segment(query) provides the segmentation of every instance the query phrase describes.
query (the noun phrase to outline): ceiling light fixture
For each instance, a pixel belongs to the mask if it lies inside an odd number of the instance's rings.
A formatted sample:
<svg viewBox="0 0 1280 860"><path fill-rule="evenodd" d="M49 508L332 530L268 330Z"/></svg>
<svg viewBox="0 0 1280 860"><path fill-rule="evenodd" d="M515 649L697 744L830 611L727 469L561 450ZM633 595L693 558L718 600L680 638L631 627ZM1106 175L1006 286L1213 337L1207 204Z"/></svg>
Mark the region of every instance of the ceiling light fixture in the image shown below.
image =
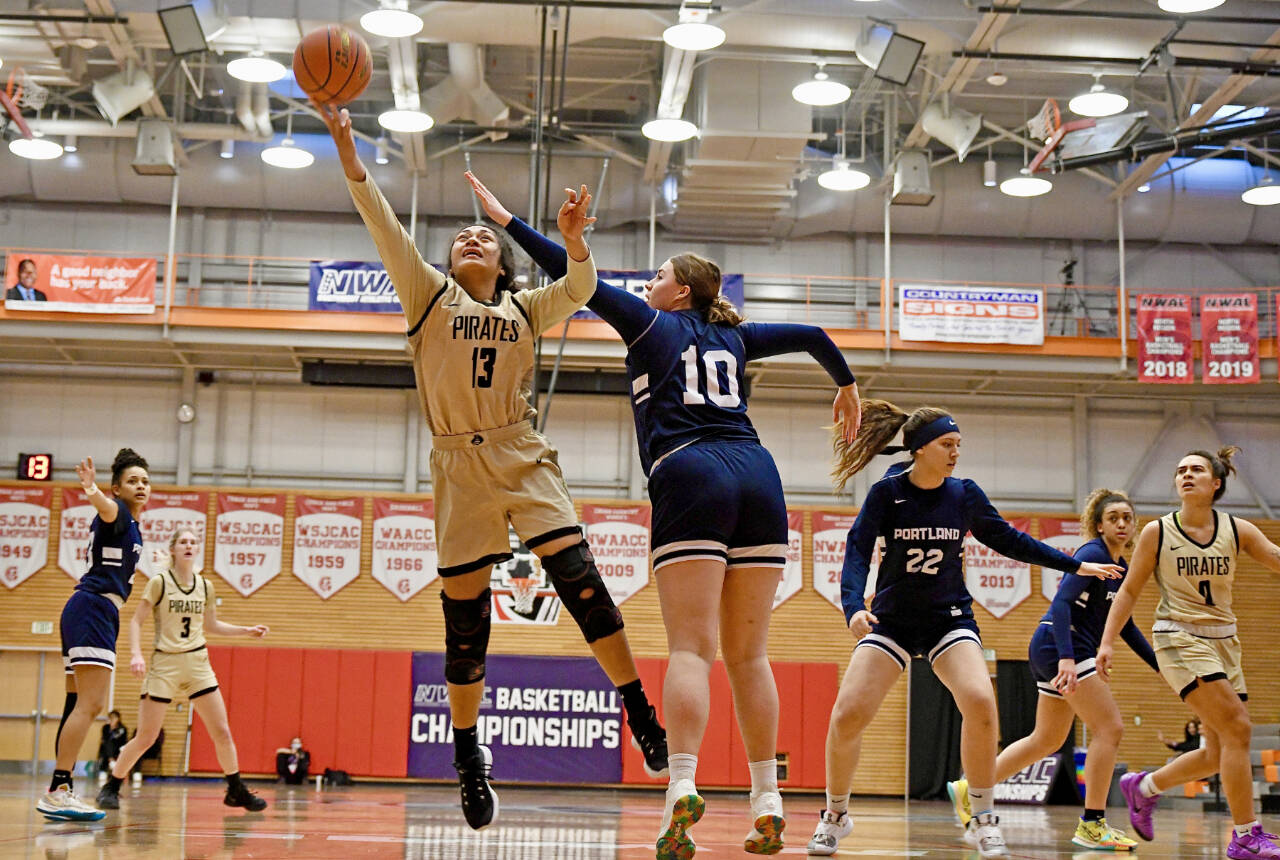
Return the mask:
<svg viewBox="0 0 1280 860"><path fill-rule="evenodd" d="M70 153L78 152L78 136L75 134L64 135L63 146L64 151Z"/></svg>
<svg viewBox="0 0 1280 860"><path fill-rule="evenodd" d="M991 156L990 151L987 158L983 164L983 185L986 187L996 187L998 184L998 168L997 163Z"/></svg>
<svg viewBox="0 0 1280 860"><path fill-rule="evenodd" d="M795 86L792 91L793 99L800 103L812 106L829 106L843 103L851 97L852 92L850 88L842 83L830 80L828 75L824 70L824 63L819 63L817 70L812 79L801 83Z"/></svg>
<svg viewBox="0 0 1280 860"><path fill-rule="evenodd" d="M855 191L863 188L870 184L871 179L870 175L859 169L853 168L847 160L836 158L833 163L832 167L820 174L817 179L820 186L829 190L838 191Z"/></svg>
<svg viewBox="0 0 1280 860"><path fill-rule="evenodd" d="M296 146L292 136L292 113L288 114L286 134L280 144L264 149L261 154L261 159L271 166L289 169L298 169L310 166L315 160L314 156L309 152Z"/></svg>
<svg viewBox="0 0 1280 860"><path fill-rule="evenodd" d="M1151 189L1151 184L1143 183L1136 189L1138 193L1148 193Z"/></svg>
<svg viewBox="0 0 1280 860"><path fill-rule="evenodd" d="M1221 6L1225 0L1159 0L1158 5L1161 10L1175 14L1193 14Z"/></svg>
<svg viewBox="0 0 1280 860"><path fill-rule="evenodd" d="M379 125L388 131L395 133L424 133L433 127L435 123L434 119L427 113L420 110L406 109L393 109L381 113L378 118Z"/></svg>
<svg viewBox="0 0 1280 860"><path fill-rule="evenodd" d="M1275 184L1268 171L1259 183L1243 192L1240 199L1247 204L1258 206L1268 206L1280 204L1280 185Z"/></svg>
<svg viewBox="0 0 1280 860"><path fill-rule="evenodd" d="M652 140L666 142L677 142L687 140L699 134L697 126L691 122L678 118L659 118L645 122L641 129L644 136Z"/></svg>
<svg viewBox="0 0 1280 860"><path fill-rule="evenodd" d="M222 141L219 154L221 159L230 159L234 157L234 147L235 141L232 139L227 139Z"/></svg>
<svg viewBox="0 0 1280 860"><path fill-rule="evenodd" d="M378 137L375 144L375 163L379 165L389 164L388 143L385 134Z"/></svg>
<svg viewBox="0 0 1280 860"><path fill-rule="evenodd" d="M722 44L726 38L725 30L708 22L710 0L686 0L681 5L678 15L678 23L665 29L663 33L664 42L674 48L691 52L710 50Z"/></svg>
<svg viewBox="0 0 1280 860"><path fill-rule="evenodd" d="M1088 91L1071 98L1068 104L1069 109L1078 115L1092 117L1103 117L1110 116L1123 112L1128 106L1129 102L1128 98L1121 94L1107 90L1100 80L1100 75L1095 75L1095 82Z"/></svg>
<svg viewBox="0 0 1280 860"><path fill-rule="evenodd" d="M230 61L227 65L227 71L233 77L239 80L252 83L270 83L284 78L288 73L286 67L278 61L268 58L261 52L253 52L246 56Z"/></svg>
<svg viewBox="0 0 1280 860"><path fill-rule="evenodd" d="M49 160L58 158L63 154L64 148L56 142L43 137L24 138L20 137L11 141L8 146L10 152L17 156L33 160Z"/></svg>
<svg viewBox="0 0 1280 860"><path fill-rule="evenodd" d="M423 29L424 23L421 17L408 11L408 0L380 0L379 9L368 12L360 17L360 26L371 34L388 38L401 38L415 35Z"/></svg>
<svg viewBox="0 0 1280 860"><path fill-rule="evenodd" d="M1051 191L1053 186L1049 180L1043 178L1030 175L1029 169L1024 167L1018 175L1005 180L999 186L1001 192L1009 196L1024 198L1040 196Z"/></svg>

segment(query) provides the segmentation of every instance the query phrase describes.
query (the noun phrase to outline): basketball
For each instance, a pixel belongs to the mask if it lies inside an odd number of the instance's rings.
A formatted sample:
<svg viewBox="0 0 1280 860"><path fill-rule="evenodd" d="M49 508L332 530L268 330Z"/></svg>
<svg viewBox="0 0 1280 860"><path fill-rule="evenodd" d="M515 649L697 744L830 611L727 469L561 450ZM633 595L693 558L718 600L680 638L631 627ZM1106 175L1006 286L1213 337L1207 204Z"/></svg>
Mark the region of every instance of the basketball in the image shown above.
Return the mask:
<svg viewBox="0 0 1280 860"><path fill-rule="evenodd" d="M369 84L372 72L371 54L368 45L361 36L340 25L332 24L306 34L295 49L292 66L297 83L306 93L317 101L337 105L347 104L360 96Z"/></svg>

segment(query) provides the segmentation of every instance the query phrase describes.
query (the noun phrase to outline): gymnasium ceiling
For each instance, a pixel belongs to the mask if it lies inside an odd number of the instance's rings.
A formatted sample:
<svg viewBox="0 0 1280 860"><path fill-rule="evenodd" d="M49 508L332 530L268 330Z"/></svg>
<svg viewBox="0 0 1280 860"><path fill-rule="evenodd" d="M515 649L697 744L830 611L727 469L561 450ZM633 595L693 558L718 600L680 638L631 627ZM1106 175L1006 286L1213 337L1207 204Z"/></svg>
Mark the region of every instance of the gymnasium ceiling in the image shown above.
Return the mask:
<svg viewBox="0 0 1280 860"><path fill-rule="evenodd" d="M1280 47L1280 8L1280 2L1229 0L1211 12L1179 18L1162 14L1153 0L1023 0L986 12L985 0L717 0L711 20L728 34L721 48L683 58L662 43L662 30L676 21L678 3L586 0L554 7L522 2L410 2L426 27L409 41L368 37L374 53L374 82L352 107L357 129L371 140L381 134L375 117L393 105L393 81L426 95L451 74L450 46L477 45L483 49L483 80L508 116L463 108L422 136L393 136L390 163L377 174L398 208L407 208L408 176L418 171L425 211L461 215L471 211L469 195L456 176L469 158L517 211L525 211L540 65L544 68L545 135L552 161L552 185L598 179L603 154L610 162L599 214L603 227L647 221L653 184L664 179L678 188L675 202L656 194L660 225L681 238L769 241L833 231L880 229L886 159L907 146L928 150L935 198L930 206L894 207L895 229L927 234L1048 236L1086 239L1114 237L1113 218L1097 215L1123 198L1134 208L1133 239L1271 243L1280 232L1280 213L1242 204L1238 195L1280 151L1280 133L1225 148L1207 161L1218 169L1197 180L1193 169L1171 174L1160 159L1100 166L1055 177L1055 191L1031 204L982 187L982 163L989 151L1007 177L1022 164L1027 119L1050 97L1063 106L1101 74L1103 84L1130 97L1130 111L1147 111L1145 138L1159 138L1191 123L1192 105L1220 103L1280 109ZM176 118L184 141L182 195L185 205L349 211L328 141L300 102L273 92L267 120L278 140L292 111L294 134L319 157L304 183L256 159L267 135L246 128L242 84L226 74L226 62L254 49L286 62L302 33L335 20L357 30L359 17L377 4L350 0L231 0L208 3L229 22L207 53L187 57L184 68L174 64L153 0L0 0L0 79L19 66L50 91L49 103L30 124L51 134L78 133L80 170L64 159L29 164L0 150L0 197L74 202L169 203L169 182L158 177L131 177L133 119L142 115ZM873 17L925 43L924 56L905 87L878 80L853 51ZM103 122L91 99L90 84L135 62L161 80L157 96L114 128ZM975 153L958 165L953 149L924 133L918 119L925 106L945 99L951 108L983 117ZM703 128L701 138L675 145L650 143L639 131L664 96L688 98L683 115ZM810 77L819 61L855 94L840 108L809 108L790 99L790 87ZM825 191L815 181L844 139L846 155L864 159L873 186L853 194ZM218 163L218 139L237 139L235 159ZM1153 193L1135 197L1135 188L1154 174ZM86 23L88 15L121 23ZM1206 156L1223 144L1190 152Z"/></svg>

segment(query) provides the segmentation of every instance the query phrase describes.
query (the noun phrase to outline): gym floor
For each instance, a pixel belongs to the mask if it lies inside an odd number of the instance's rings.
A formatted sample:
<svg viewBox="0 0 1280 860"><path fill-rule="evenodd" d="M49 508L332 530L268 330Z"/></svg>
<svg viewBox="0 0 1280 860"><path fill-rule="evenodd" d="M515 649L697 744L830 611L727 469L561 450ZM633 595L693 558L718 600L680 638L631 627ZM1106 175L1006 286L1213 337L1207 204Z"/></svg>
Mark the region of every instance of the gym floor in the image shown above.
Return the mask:
<svg viewBox="0 0 1280 860"><path fill-rule="evenodd" d="M500 796L499 822L478 834L463 824L455 788L441 785L365 785L327 790L249 783L272 805L261 814L223 807L221 780L151 780L121 789L121 809L92 824L50 823L34 810L34 802L47 783L27 776L1 775L0 780L0 858L7 860L46 858L293 858L379 858L471 860L635 860L652 857L662 794L649 790L515 788L496 783ZM963 842L948 803L854 798L851 807L857 825L837 856L871 858L978 858ZM1224 814L1208 814L1186 801L1167 804L1158 811L1156 841L1139 845L1141 858L1224 858L1230 823ZM1026 807L1006 805L999 810L1012 858L1096 858L1105 855L1076 848L1070 843L1078 811L1066 806ZM746 857L741 841L749 826L745 793L707 792L707 816L692 830L700 857ZM816 794L788 794L788 840L782 856L802 856L823 800ZM88 799L95 797L98 785L80 778L76 788ZM1116 824L1125 824L1123 810L1111 810Z"/></svg>

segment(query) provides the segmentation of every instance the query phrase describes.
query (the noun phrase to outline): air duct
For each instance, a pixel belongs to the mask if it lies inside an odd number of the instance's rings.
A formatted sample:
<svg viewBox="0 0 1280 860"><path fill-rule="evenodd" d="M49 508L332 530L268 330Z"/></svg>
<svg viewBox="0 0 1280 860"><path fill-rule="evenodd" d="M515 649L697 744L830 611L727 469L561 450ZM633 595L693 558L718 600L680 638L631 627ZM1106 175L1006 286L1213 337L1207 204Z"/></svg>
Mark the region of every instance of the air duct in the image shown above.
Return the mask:
<svg viewBox="0 0 1280 860"><path fill-rule="evenodd" d="M438 125L457 119L466 119L482 126L502 125L508 121L509 109L484 81L483 49L478 45L465 43L448 44L449 76L422 95L422 109L433 117Z"/></svg>

